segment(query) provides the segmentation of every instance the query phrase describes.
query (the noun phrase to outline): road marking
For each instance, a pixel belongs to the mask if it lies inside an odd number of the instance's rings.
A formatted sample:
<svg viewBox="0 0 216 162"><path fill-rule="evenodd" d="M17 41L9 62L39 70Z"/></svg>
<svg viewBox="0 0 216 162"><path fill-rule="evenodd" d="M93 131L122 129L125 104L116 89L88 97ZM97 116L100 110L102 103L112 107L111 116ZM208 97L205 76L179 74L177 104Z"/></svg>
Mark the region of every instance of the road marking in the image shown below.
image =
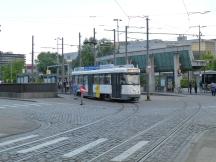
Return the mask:
<svg viewBox="0 0 216 162"><path fill-rule="evenodd" d="M70 158L85 151L94 147L99 144L104 142L108 140L106 138L102 138L100 139L99 139L86 145L79 148L75 150L70 152L63 155L64 158Z"/></svg>
<svg viewBox="0 0 216 162"><path fill-rule="evenodd" d="M99 158L103 156L109 152L117 148L118 147L122 146L123 144L128 142L141 135L156 127L161 124L167 121L173 117L169 117L171 118L167 118L156 123L144 130L139 132L133 136L127 139L123 142L117 145L101 154L90 160L87 162L92 162L97 160Z"/></svg>
<svg viewBox="0 0 216 162"><path fill-rule="evenodd" d="M125 151L121 154L110 160L112 161L119 162L123 161L134 153L140 149L149 142L147 141L141 141L137 143L137 144Z"/></svg>
<svg viewBox="0 0 216 162"><path fill-rule="evenodd" d="M100 122L101 121L106 120L104 119L109 118L107 117L109 116L105 117L101 119L95 121L91 123L89 123L85 125L71 129L61 132L57 134L52 135L44 138L40 139L30 142L20 145L6 149L2 150L0 150L0 153L5 152L9 150L15 149L26 145L32 144L36 142L41 142L39 141L45 140L59 136L69 132L73 132L75 131L86 127Z"/></svg>
<svg viewBox="0 0 216 162"><path fill-rule="evenodd" d="M17 142L25 140L32 138L34 138L38 136L39 135L30 135L28 136L27 136L19 138L12 140L7 141L0 143L0 145L1 147L7 145Z"/></svg>
<svg viewBox="0 0 216 162"><path fill-rule="evenodd" d="M34 151L47 146L60 142L64 140L68 139L68 137L61 137L59 138L58 138L54 140L49 141L42 144L37 145L27 149L22 149L24 150L17 151L17 153L24 153L22 154Z"/></svg>

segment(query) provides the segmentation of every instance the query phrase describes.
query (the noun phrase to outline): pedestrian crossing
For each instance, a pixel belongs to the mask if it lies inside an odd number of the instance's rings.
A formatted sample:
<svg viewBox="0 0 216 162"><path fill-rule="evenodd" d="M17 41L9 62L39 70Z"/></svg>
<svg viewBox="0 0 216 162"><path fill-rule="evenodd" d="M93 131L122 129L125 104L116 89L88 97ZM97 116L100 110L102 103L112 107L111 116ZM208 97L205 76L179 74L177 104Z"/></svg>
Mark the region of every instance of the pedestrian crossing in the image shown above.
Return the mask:
<svg viewBox="0 0 216 162"><path fill-rule="evenodd" d="M18 142L33 138L37 137L39 135L31 135L27 136L19 138L12 140L7 141L0 143L0 147L12 144Z"/></svg>
<svg viewBox="0 0 216 162"><path fill-rule="evenodd" d="M37 150L41 148L47 147L47 146L55 144L64 140L68 139L68 137L62 137L55 139L41 144L31 147L27 149L22 149L24 150L17 151L17 153L22 153L22 154L30 152Z"/></svg>
<svg viewBox="0 0 216 162"><path fill-rule="evenodd" d="M119 162L123 161L133 154L144 146L149 142L147 141L141 141L139 142L135 145L130 148L119 155L112 159L110 160L112 161Z"/></svg>
<svg viewBox="0 0 216 162"><path fill-rule="evenodd" d="M101 138L103 139L99 139L86 145L79 148L75 150L70 152L63 155L64 158L70 158L83 152L96 146L99 144L104 142L108 140L105 138Z"/></svg>
<svg viewBox="0 0 216 162"><path fill-rule="evenodd" d="M69 150L64 153L61 155L60 156L65 159L74 158L72 157L77 156L80 154L84 152L94 148L100 145L105 144L109 142L109 139L105 138L99 138L98 140L92 141L77 148L72 148L72 150ZM40 149L43 149L53 145L58 144L64 141L69 140L69 137L60 137L48 140L47 140L44 142L39 142L41 143L33 146L29 146L22 144L20 145L25 147L19 150L16 149L16 154L24 155L30 153L34 152ZM124 161L126 160L138 151L142 149L146 145L150 142L148 141L138 141L137 143L133 145L128 149L124 151L120 154L115 157L114 157L109 161L117 162ZM34 134L14 139L6 141L0 143L0 148L9 145L16 145L21 142L25 142L28 140L34 140L35 138L39 138L39 135L35 134ZM39 141L38 139L35 141ZM32 144L33 145L33 141Z"/></svg>

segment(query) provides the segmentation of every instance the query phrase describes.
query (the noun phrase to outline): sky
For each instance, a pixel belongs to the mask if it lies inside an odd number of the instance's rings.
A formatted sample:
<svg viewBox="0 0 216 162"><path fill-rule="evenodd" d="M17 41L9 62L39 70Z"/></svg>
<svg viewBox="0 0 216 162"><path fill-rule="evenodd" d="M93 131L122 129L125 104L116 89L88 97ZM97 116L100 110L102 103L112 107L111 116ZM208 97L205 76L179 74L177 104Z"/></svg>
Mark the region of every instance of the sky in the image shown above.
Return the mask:
<svg viewBox="0 0 216 162"><path fill-rule="evenodd" d="M128 0L0 0L0 23L1 27L0 38L0 51L26 54L26 59L27 63L31 63L31 51L32 47L31 43L32 35L34 35L34 43L35 59L40 51L47 51L56 52L57 42L55 38L60 37L64 37L64 44L74 45L78 45L78 33L81 32L82 40L93 36L93 28L96 28L96 39L106 38L112 40L113 40L113 32L108 30L117 29L117 22L112 19L122 19L119 23L119 37L120 41L125 41L125 33L124 35L125 26L129 26L128 32L146 32L146 23L145 16L149 16L149 33L166 33L187 34L191 34L195 36L188 36L188 39L196 39L198 34L198 25L201 25L202 39L212 39L216 38L216 0ZM159 34L150 34L149 39L176 40L177 35ZM128 40L141 40L146 38L146 35L142 33L138 34L128 33ZM64 51L67 52L76 51L78 46L72 46L64 45ZM200 14L206 11L211 11L205 14ZM138 27L145 27L143 28L136 28Z"/></svg>

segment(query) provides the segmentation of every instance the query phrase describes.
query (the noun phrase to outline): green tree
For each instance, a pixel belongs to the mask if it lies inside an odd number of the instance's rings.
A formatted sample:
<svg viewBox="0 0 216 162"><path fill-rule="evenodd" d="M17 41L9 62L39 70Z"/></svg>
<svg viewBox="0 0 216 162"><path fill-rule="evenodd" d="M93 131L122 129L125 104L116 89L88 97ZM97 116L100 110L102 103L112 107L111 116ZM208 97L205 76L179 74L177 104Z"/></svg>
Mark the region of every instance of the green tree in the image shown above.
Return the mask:
<svg viewBox="0 0 216 162"><path fill-rule="evenodd" d="M114 44L110 41L105 38L104 38L100 40L99 41L99 42L97 46L97 52L98 50L97 55L97 57L100 57L109 55L113 54L114 50Z"/></svg>
<svg viewBox="0 0 216 162"><path fill-rule="evenodd" d="M92 44L85 44L82 46L81 55L81 61L82 59L81 64L81 66L89 66L94 65L94 53L93 49Z"/></svg>
<svg viewBox="0 0 216 162"><path fill-rule="evenodd" d="M113 43L104 38L98 41L99 40L94 40L91 36L89 39L85 39L81 48L81 66L90 66L94 65L94 46L95 44L97 58L98 57L109 55L113 53L114 48ZM72 63L72 67L79 67L79 63L80 57L79 55Z"/></svg>
<svg viewBox="0 0 216 162"><path fill-rule="evenodd" d="M212 52L208 52L204 54L200 57L202 58L200 59L205 60L207 61L207 65L206 70L216 70L216 59L215 54L211 53Z"/></svg>
<svg viewBox="0 0 216 162"><path fill-rule="evenodd" d="M38 56L36 62L38 71L45 74L47 69L47 66L57 65L57 53L43 52L41 52ZM51 70L52 73L56 73L57 69L57 67L53 67L48 69ZM58 56L61 64L62 57L59 55Z"/></svg>
<svg viewBox="0 0 216 162"><path fill-rule="evenodd" d="M94 65L94 45L98 44L97 43L97 40L94 40L92 37L88 39L85 39L81 48L81 66L90 66ZM80 57L79 55L75 61L74 60L72 64L74 64L77 68L79 65L79 61Z"/></svg>
<svg viewBox="0 0 216 162"><path fill-rule="evenodd" d="M16 79L17 75L22 73L22 69L26 68L24 66L24 61L22 60L16 60L14 61L13 61L8 64L2 66L2 73L3 79L5 83L15 83L16 81Z"/></svg>

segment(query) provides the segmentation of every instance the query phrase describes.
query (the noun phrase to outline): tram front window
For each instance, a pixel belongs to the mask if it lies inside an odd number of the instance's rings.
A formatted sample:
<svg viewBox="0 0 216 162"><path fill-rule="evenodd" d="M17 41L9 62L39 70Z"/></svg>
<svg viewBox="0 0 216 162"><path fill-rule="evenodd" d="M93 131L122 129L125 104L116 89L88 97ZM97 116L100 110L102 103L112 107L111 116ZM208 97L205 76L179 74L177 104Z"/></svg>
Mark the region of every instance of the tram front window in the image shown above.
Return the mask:
<svg viewBox="0 0 216 162"><path fill-rule="evenodd" d="M133 85L137 85L140 84L140 79L139 75L135 74L125 74L121 76L121 84Z"/></svg>

